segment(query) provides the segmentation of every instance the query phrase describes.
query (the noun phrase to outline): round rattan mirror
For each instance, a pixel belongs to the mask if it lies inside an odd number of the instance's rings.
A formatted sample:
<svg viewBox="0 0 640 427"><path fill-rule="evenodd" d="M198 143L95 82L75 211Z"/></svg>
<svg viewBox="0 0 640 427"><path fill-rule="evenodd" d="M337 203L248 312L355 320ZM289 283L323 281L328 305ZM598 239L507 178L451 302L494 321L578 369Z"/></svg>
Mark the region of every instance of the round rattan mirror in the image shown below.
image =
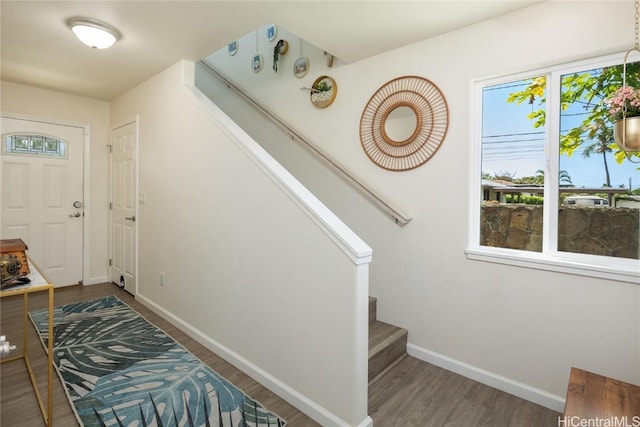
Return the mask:
<svg viewBox="0 0 640 427"><path fill-rule="evenodd" d="M393 108L389 109L382 121L383 125L381 130L383 138L389 143L393 145L402 145L416 134L421 124L419 113L410 105L401 104Z"/></svg>
<svg viewBox="0 0 640 427"><path fill-rule="evenodd" d="M397 171L413 169L427 162L438 149L445 138L448 126L448 108L442 92L429 80L416 76L406 76L394 79L382 86L371 98L363 111L360 123L360 137L363 148L371 160L382 168Z"/></svg>

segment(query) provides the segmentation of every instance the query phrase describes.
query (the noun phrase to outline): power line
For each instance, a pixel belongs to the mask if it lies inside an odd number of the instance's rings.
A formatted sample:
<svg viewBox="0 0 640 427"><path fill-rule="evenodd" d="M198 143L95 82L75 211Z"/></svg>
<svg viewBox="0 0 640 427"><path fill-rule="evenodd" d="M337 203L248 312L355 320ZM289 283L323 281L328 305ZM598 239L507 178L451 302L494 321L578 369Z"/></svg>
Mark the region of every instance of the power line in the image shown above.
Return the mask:
<svg viewBox="0 0 640 427"><path fill-rule="evenodd" d="M518 142L530 142L539 141L544 142L545 140L544 138L540 138L526 139L522 138L524 139L519 139L507 140L497 141L483 142L482 144L483 146L487 145L500 144L504 144Z"/></svg>
<svg viewBox="0 0 640 427"><path fill-rule="evenodd" d="M503 149L500 147L483 147L482 151L484 156L486 154L490 154L511 153L528 151L539 152L544 152L544 150L540 150L540 147L537 145L525 145L523 146L513 147L509 147L509 149Z"/></svg>
<svg viewBox="0 0 640 427"><path fill-rule="evenodd" d="M512 84L506 83L501 85L489 86L483 88L483 92L488 91L490 91L506 89L514 87L524 87L532 85L533 79L530 80L526 81L521 81L520 83L516 83Z"/></svg>
<svg viewBox="0 0 640 427"><path fill-rule="evenodd" d="M546 135L546 131L540 131L536 132L528 132L510 133L500 134L486 135L482 135L483 144L489 144L502 142L504 141L484 141L485 139L496 138L517 137L521 136L536 135ZM564 129L559 132L563 135L571 131L573 129ZM544 140L544 137L539 139L518 139L518 141L540 140Z"/></svg>
<svg viewBox="0 0 640 427"><path fill-rule="evenodd" d="M483 138L491 138L507 136L511 136L530 135L543 135L547 132L543 131L539 131L535 132L527 132L517 133L505 134L487 135L483 135Z"/></svg>

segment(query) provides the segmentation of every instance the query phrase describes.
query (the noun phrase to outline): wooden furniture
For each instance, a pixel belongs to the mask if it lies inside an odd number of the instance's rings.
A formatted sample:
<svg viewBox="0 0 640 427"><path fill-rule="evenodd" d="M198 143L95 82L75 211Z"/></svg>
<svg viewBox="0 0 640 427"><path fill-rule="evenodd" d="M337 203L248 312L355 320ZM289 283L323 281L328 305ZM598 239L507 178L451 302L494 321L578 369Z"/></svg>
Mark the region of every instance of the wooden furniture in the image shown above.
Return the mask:
<svg viewBox="0 0 640 427"><path fill-rule="evenodd" d="M0 298L18 295L23 295L23 340L22 353L18 355L0 360L1 364L23 359L26 365L38 403L46 425L52 426L53 400L52 392L53 384L53 319L54 297L54 286L31 260L29 260L31 267L29 277L31 280L31 284L6 289L0 292ZM47 403L46 408L37 384L29 357L28 347L28 300L29 294L36 292L44 292L48 291L48 337L47 360Z"/></svg>
<svg viewBox="0 0 640 427"><path fill-rule="evenodd" d="M27 246L22 239L2 239L0 242L0 254L12 254L16 256L21 265L19 273L23 275L28 275L30 272L29 266L26 254Z"/></svg>
<svg viewBox="0 0 640 427"><path fill-rule="evenodd" d="M629 425L635 420L640 419L640 386L628 383L573 367L571 369L564 412L565 420L575 417L586 420L605 419L625 419Z"/></svg>

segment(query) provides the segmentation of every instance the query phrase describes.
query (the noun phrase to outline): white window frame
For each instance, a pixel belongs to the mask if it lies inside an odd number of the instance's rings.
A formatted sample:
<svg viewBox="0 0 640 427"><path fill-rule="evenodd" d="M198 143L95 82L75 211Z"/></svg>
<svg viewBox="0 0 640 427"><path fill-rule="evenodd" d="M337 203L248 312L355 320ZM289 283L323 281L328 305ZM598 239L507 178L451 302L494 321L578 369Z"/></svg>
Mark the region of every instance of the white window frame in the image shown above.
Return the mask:
<svg viewBox="0 0 640 427"><path fill-rule="evenodd" d="M559 169L559 115L560 109L559 96L561 76L576 72L581 72L596 68L621 64L624 59L624 53L601 57L524 72L495 77L478 79L471 82L472 103L471 114L472 142L470 172L470 187L471 201L469 221L469 241L465 252L468 259L484 261L510 265L620 281L640 284L640 261L636 259L629 259L558 251L557 246L559 196L558 185L545 183L543 213L543 245L541 253L514 249L480 246L480 220L482 197L481 159L482 153L482 104L483 88L509 82L543 76L547 76L546 95L547 116L545 142L545 177L557 177Z"/></svg>

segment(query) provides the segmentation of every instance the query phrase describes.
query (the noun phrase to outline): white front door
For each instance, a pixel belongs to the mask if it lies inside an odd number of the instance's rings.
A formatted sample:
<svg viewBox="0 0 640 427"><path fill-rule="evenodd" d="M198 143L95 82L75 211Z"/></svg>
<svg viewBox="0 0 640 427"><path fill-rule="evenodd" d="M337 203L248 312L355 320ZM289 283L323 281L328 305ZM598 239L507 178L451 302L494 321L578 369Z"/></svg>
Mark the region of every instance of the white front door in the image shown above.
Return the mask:
<svg viewBox="0 0 640 427"><path fill-rule="evenodd" d="M137 122L132 122L112 129L111 143L112 147L111 166L111 229L112 233L111 240L111 280L135 296L137 287L137 217Z"/></svg>
<svg viewBox="0 0 640 427"><path fill-rule="evenodd" d="M57 287L82 283L83 222L84 218L83 185L83 166L84 128L3 116L1 120L2 146L2 184L0 234L1 239L20 238L29 246L27 253Z"/></svg>

